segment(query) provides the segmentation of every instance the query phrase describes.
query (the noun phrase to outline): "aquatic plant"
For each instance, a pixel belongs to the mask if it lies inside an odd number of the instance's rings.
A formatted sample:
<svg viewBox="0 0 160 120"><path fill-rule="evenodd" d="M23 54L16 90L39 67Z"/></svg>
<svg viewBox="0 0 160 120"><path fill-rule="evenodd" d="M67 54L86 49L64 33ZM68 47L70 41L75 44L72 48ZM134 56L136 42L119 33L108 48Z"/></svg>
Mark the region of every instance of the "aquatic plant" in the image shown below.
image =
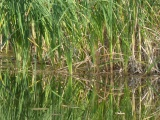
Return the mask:
<svg viewBox="0 0 160 120"><path fill-rule="evenodd" d="M60 0L56 1L52 0L44 1L46 0L33 0L35 1L27 0L2 0L0 4L0 33L2 45L6 44L5 49L6 53L11 48L14 52L17 61L21 61L23 69L28 69L32 62L33 58L37 59L37 62L44 64L50 64L56 69L62 69L68 67L69 73L71 74L75 71L84 66L96 73L104 71L108 72L108 71L112 72L116 70L125 72L138 73L147 73L159 71L159 42L160 36L159 27L160 21L159 0L149 1L150 0L142 1L126 1L116 0L114 1L110 0L102 1L76 0L64 1ZM12 48L8 47L12 45Z"/></svg>
<svg viewBox="0 0 160 120"><path fill-rule="evenodd" d="M128 120L143 119L158 119L160 115L159 100L160 97L159 92L159 76L148 77L134 76L122 76L110 74L106 75L97 80L95 75L91 79L86 79L87 74L85 77L78 78L73 75L73 84L71 87L69 83L70 76L59 74L59 75L47 72L46 74L46 70L41 73L35 72L31 74L25 74L18 72L10 73L9 71L1 72L0 75L0 97L0 104L1 108L0 109L1 119L14 119L18 120L27 119L31 120L40 119L50 120L53 119L58 120L67 119L71 120L78 119L107 120L105 119L113 120L117 119L120 120L124 119Z"/></svg>

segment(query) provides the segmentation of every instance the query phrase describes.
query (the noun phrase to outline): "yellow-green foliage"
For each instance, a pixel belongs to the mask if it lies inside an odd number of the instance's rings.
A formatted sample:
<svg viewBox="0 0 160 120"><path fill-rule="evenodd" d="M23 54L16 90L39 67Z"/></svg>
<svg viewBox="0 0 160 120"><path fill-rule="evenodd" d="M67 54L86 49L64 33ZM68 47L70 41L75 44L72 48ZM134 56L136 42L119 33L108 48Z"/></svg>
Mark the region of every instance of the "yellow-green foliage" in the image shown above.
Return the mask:
<svg viewBox="0 0 160 120"><path fill-rule="evenodd" d="M90 63L88 67L95 68L94 71L100 71L104 69L112 71L116 69L124 71L136 72L148 72L154 70L158 70L157 63L159 56L159 44L160 34L159 30L160 18L160 13L159 8L160 4L159 0L149 1L151 0L141 1L108 0L104 1L98 0L71 0L67 1L57 0L10 0L2 0L0 4L0 33L2 36L4 43L10 34L12 38L6 42L12 43L13 49L16 55L16 59L21 61L25 60L24 64L30 64L34 53L40 62L45 61L49 61L50 65L60 68L64 67L68 65L71 74L73 65L83 66L88 63ZM102 69L99 69L100 65ZM83 64L79 63L83 62Z"/></svg>

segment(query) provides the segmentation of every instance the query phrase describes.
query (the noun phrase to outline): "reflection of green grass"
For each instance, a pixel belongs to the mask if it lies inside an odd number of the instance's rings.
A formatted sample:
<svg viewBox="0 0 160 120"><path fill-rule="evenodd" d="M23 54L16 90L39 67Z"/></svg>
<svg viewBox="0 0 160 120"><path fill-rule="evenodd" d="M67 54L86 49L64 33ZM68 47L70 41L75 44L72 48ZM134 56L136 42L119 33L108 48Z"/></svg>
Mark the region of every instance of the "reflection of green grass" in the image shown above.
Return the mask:
<svg viewBox="0 0 160 120"><path fill-rule="evenodd" d="M114 1L111 0L107 1L87 1L83 0L74 2L72 1L65 2L61 0L56 1L52 0L48 1L42 0L36 0L32 1L22 0L20 2L9 0L10 1L2 0L0 7L0 33L3 39L4 44L6 40L6 52L9 47L8 43L12 43L12 48L16 55L16 60L23 61L23 70L27 66L31 64L32 57L35 55L39 62L44 61L49 62L53 67L62 68L68 66L69 73L72 74L72 65L83 61L86 62L90 62L90 67L95 66L96 71L99 71L98 65L105 64L106 69L111 71L117 68L126 72L128 71L135 72L147 72L157 69L155 62L159 56L159 30L160 19L159 10L159 0L151 1L122 1L118 0ZM8 36L12 38L7 41ZM112 61L118 61L115 63Z"/></svg>
<svg viewBox="0 0 160 120"><path fill-rule="evenodd" d="M112 120L117 119L121 120L133 119L158 118L159 113L159 97L158 93L155 89L152 85L139 86L134 88L136 92L131 92L132 88L128 86L127 82L122 79L117 82L105 84L105 79L102 86L100 79L101 79L100 72L117 70L127 72L135 73L139 72L150 73L150 71L158 70L157 65L159 58L159 37L159 27L160 21L159 8L160 0L148 1L122 1L118 0L98 1L92 1L80 0L75 2L71 0L67 2L60 0L56 1L36 0L29 1L25 0L15 1L17 0L2 0L0 4L0 37L3 37L2 45L6 44L5 50L7 53L9 48L14 51L17 63L15 76L10 74L9 70L1 74L1 78L0 99L1 103L0 112L0 119L14 119L18 120L25 119L51 119L60 120L71 119ZM68 68L69 77L60 77L42 74L38 75L36 69L44 68L44 63L48 64L57 72L61 71L66 73L65 68ZM91 78L93 74L99 81L97 82L93 76L94 82L91 80L81 82L81 75L79 80L74 79L74 71L83 76L88 73ZM27 75L30 69L34 69L32 76ZM108 81L113 81L113 76ZM153 99L153 95L156 95L156 99ZM115 91L117 87L119 90ZM102 78L106 77L105 74ZM9 37L12 39L7 39Z"/></svg>
<svg viewBox="0 0 160 120"><path fill-rule="evenodd" d="M118 81L113 84L110 83L102 84L95 80L94 85L91 80L87 82L88 81L83 81L72 78L73 85L71 85L68 80L72 76L66 77L61 75L59 76L55 76L42 74L37 76L36 74L23 76L23 73L19 73L11 74L4 71L1 75L1 86L0 93L1 97L0 99L1 103L0 113L1 114L0 119L14 119L18 120L27 119L33 120L38 119L43 120L41 119L49 120L53 119L58 120L71 119L75 120L79 119L104 120L124 120L128 120L151 118L158 118L159 114L159 97L157 92L154 92L153 85L157 90L156 81L149 84L144 83L138 84L134 87L129 87L128 84L129 78L122 77L112 78L115 80L118 78ZM133 94L133 88L136 91ZM109 77L107 81L110 81ZM138 80L141 81L141 79Z"/></svg>

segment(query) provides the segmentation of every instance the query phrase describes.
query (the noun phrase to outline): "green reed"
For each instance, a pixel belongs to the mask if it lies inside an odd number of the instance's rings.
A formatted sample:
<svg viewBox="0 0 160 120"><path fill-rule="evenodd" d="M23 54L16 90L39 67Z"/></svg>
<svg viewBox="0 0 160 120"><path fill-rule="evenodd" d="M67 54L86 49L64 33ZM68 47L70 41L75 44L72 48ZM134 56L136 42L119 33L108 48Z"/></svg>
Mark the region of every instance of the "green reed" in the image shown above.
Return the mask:
<svg viewBox="0 0 160 120"><path fill-rule="evenodd" d="M159 56L159 41L159 11L158 7L160 3L158 0L153 1L122 1L118 0L114 1L110 0L102 1L87 1L83 0L79 1L60 1L62 0L54 1L53 0L47 1L41 0L29 1L25 0L17 1L19 0L14 1L8 0L9 1L2 0L0 7L0 33L2 36L3 43L6 43L6 53L11 45L17 60L22 61L23 67L31 64L33 56L35 55L39 62L45 61L49 61L50 65L51 65L58 69L68 66L69 73L73 73L72 67L80 62L85 61L90 63L88 67L94 68L94 72L100 72L103 68L107 71L112 71L116 69L126 72L145 72L158 70L157 64L153 64ZM147 67L153 65L151 69ZM102 65L102 69L98 67ZM11 39L7 40L9 36Z"/></svg>
<svg viewBox="0 0 160 120"><path fill-rule="evenodd" d="M1 84L0 93L1 97L0 99L1 103L0 114L1 114L0 119L15 119L19 120L24 119L53 119L57 120L68 119L91 119L95 120L100 119L116 119L120 120L124 119L128 119L132 120L137 119L148 119L146 118L154 119L158 119L159 115L159 99L158 86L157 82L159 82L157 78L153 77L137 77L129 76L125 77L121 77L114 75L114 77L110 76L110 75L100 79L95 79L92 76L92 80L87 80L83 78L72 78L73 80L72 89L70 89L69 82L70 77L59 75L54 76L50 74L37 73L29 74L25 74L18 72L12 73L12 74L8 71L0 73L1 77L0 76ZM131 79L138 82L138 84L131 81ZM102 83L98 81L105 81Z"/></svg>

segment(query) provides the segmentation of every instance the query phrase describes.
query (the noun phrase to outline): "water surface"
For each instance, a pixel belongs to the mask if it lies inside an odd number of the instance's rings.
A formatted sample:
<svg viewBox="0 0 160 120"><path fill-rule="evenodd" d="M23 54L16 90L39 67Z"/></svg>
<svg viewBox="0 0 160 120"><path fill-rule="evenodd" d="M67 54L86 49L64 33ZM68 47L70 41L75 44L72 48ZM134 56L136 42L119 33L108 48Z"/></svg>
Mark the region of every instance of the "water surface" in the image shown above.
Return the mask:
<svg viewBox="0 0 160 120"><path fill-rule="evenodd" d="M11 71L1 72L0 93L1 98L0 99L1 108L0 109L1 119L5 120L14 119L20 120L24 119L35 120L49 120L53 119L55 120L74 119L72 120L81 119L94 120L117 119L121 120L124 119L128 120L135 119L158 119L160 115L160 99L160 81L159 76L147 76L149 77L131 76L107 75L101 75L98 80L96 77L90 79L86 79L86 76L80 77L74 76L70 76L59 74L59 75L40 73L28 74L24 75L23 73L9 73Z"/></svg>
<svg viewBox="0 0 160 120"><path fill-rule="evenodd" d="M29 70L24 72L22 69L15 69L15 62L13 58L7 56L2 58L1 59L0 84L0 115L1 113L0 119L5 120L11 120L9 119L18 120L82 120L80 119L87 120L158 120L160 116L160 76L158 75L143 76L137 75L123 75L115 73L114 74L104 73L96 74L90 73L88 74L80 73L70 76L64 71L66 70L60 72L52 70L49 68L44 68L42 71L38 65L33 64Z"/></svg>

